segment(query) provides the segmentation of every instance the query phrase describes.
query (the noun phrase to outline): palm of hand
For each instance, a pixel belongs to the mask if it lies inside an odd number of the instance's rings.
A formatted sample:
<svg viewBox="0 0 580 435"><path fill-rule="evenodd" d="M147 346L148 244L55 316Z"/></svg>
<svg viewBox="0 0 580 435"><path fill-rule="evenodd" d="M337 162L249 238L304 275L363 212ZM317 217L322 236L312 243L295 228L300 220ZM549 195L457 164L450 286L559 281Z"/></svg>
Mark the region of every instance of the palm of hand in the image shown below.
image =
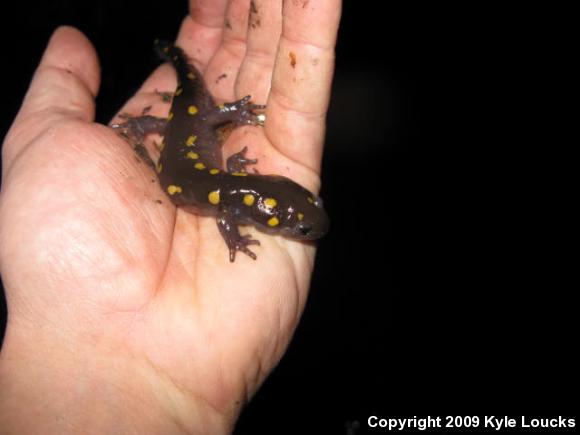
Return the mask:
<svg viewBox="0 0 580 435"><path fill-rule="evenodd" d="M0 205L0 226L2 273L7 289L24 288L27 292L9 291L9 303L21 307L25 321L58 326L71 346L99 348L102 358L119 358L140 368L161 387L176 387L184 396L192 395L219 409L228 409L232 400L243 399L254 391L280 357L290 339L306 299L314 252L313 246L257 233L253 235L261 241L257 263L238 252L235 264L228 261L227 250L212 218L200 217L174 208L162 193L150 168L137 162L133 150L109 128L90 122L92 112L85 107L97 85L94 77L85 77L89 85L73 89L71 111L50 113L25 104L5 143L4 193ZM268 99L268 124L264 128L244 127L233 134L224 150L226 157L248 143L251 157L257 157L259 172L285 174L314 191L318 186L318 168L327 95L319 104L323 111L304 114L285 97L283 85L273 86L279 97ZM228 68L231 77L209 91L228 101L250 92L258 104L267 99L274 62L256 85L242 63L239 76L231 73L233 61L216 44L205 72L206 77ZM135 114L155 97L153 89L170 90L175 78L168 67L162 67L146 82L139 95L123 110ZM280 120L289 113L311 119L304 121L302 132L285 141L290 127ZM94 63L87 41L78 41L68 48L68 56ZM64 70L51 70L50 59L46 60L45 79L63 83L67 79ZM294 66L278 70L280 83L286 82ZM80 36L66 28L56 38L71 40ZM185 21L181 34L195 34L195 23ZM158 101L153 110L164 116L169 109ZM291 143L303 143L304 147L292 147Z"/></svg>

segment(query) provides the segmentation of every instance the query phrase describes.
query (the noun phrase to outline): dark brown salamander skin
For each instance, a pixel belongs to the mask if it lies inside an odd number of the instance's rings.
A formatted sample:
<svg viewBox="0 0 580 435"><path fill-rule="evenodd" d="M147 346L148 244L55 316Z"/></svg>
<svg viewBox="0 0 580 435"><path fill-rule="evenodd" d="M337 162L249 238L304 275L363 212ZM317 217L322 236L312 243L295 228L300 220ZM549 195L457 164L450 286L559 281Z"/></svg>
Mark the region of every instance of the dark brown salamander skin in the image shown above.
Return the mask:
<svg viewBox="0 0 580 435"><path fill-rule="evenodd" d="M249 174L244 167L257 161L245 157L246 147L229 157L224 172L221 149L223 140L217 129L227 124L242 125L260 125L260 117L253 111L265 108L251 103L249 95L236 102L217 105L207 90L200 74L188 61L180 47L163 45L158 47L163 57L172 63L177 73L178 81L169 115L166 119L146 115L127 119L123 124L113 125L135 143L138 149L143 150L142 141L147 134L158 133L164 136L159 160L155 166L161 186L173 203L195 213L216 216L218 228L228 247L230 261L234 261L236 252L240 250L255 260L257 255L249 249L249 245L257 245L260 241L240 234L238 228L239 224L250 224L262 231L300 240L314 240L323 236L328 230L328 218L323 208L321 199L293 181L282 176Z"/></svg>

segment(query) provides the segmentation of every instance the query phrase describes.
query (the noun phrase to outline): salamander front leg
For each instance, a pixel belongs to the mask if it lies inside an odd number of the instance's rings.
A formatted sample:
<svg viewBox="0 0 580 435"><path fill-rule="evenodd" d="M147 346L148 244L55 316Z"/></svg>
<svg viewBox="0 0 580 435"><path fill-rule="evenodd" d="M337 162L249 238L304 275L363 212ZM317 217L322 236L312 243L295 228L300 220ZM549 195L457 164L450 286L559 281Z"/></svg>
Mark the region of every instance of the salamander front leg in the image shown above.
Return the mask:
<svg viewBox="0 0 580 435"><path fill-rule="evenodd" d="M217 222L218 228L229 250L229 256L230 262L234 262L236 253L236 251L240 251L244 253L254 260L257 258L256 254L247 247L250 245L260 245L259 240L251 238L251 234L243 235L239 233L237 225L231 212L225 207L221 207L217 216Z"/></svg>
<svg viewBox="0 0 580 435"><path fill-rule="evenodd" d="M232 173L246 172L245 166L249 165L256 164L258 160L256 159L249 159L245 157L248 148L246 146L240 151L230 156L226 161L226 165L228 172Z"/></svg>

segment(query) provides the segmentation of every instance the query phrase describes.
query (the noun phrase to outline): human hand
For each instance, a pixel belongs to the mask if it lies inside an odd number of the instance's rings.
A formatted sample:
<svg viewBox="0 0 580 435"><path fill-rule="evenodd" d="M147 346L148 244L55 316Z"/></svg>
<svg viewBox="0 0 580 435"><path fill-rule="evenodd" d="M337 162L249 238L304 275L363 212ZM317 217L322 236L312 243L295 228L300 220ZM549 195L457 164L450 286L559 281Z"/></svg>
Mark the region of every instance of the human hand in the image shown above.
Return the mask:
<svg viewBox="0 0 580 435"><path fill-rule="evenodd" d="M212 218L196 216L176 208L164 197L149 167L136 162L133 150L108 127L94 123L94 100L99 84L98 60L90 43L77 30L64 27L54 33L3 147L3 176L0 203L0 266L9 306L9 321L0 360L0 425L19 433L37 432L41 424L45 433L105 433L125 427L149 433L228 433L232 428L242 404L250 398L284 353L306 301L314 257L314 246L261 234L257 263L243 255L230 264L224 243ZM285 175L315 192L319 186L319 171L341 1L253 1L250 14L250 0L194 2L176 40L203 73L210 92L219 100L230 101L251 93L254 102L268 104L264 128L246 127L236 130L225 145L224 156L240 150L240 141L249 146L249 156L259 158L259 172ZM139 113L144 106L154 103L151 113L165 116L169 108L154 91L174 89L176 77L166 64L156 70L122 112Z"/></svg>

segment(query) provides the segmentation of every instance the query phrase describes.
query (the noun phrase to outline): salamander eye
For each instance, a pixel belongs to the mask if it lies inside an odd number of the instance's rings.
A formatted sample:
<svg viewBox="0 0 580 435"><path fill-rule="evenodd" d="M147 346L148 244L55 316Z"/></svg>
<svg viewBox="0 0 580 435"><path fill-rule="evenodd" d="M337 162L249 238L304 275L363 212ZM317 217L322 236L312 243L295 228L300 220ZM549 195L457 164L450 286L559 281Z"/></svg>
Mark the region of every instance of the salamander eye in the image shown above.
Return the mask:
<svg viewBox="0 0 580 435"><path fill-rule="evenodd" d="M302 236L306 236L311 232L312 228L312 226L308 224L302 223L301 222L298 226L298 230Z"/></svg>

